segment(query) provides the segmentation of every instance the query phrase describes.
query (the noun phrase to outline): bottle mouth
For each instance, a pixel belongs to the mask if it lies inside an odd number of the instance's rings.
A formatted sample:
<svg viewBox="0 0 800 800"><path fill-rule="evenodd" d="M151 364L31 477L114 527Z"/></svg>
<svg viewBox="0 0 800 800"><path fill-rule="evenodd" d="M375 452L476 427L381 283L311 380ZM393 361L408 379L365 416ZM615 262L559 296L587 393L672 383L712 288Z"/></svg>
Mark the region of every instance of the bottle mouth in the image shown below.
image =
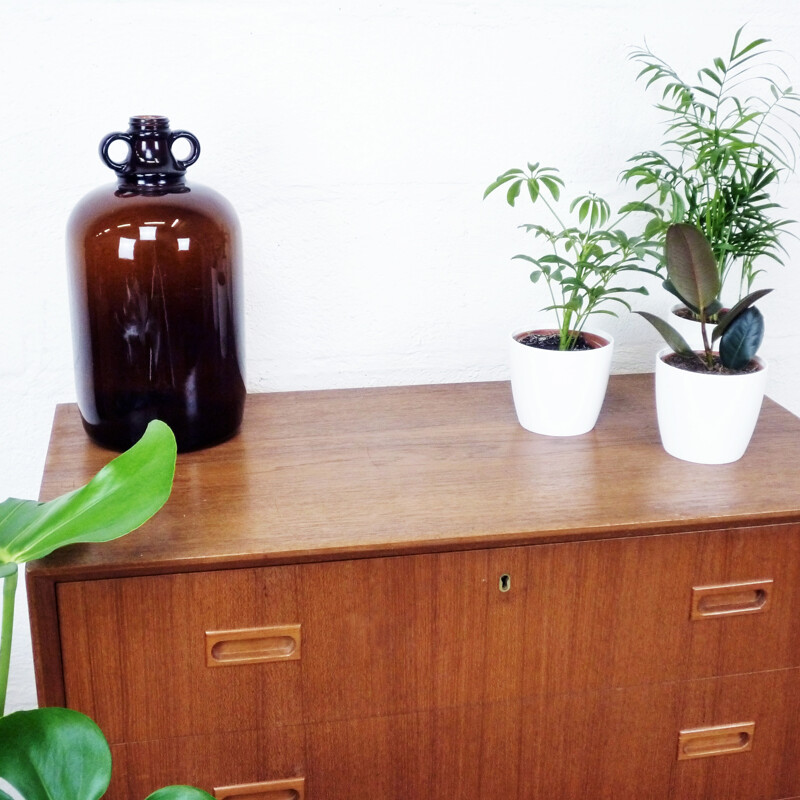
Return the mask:
<svg viewBox="0 0 800 800"><path fill-rule="evenodd" d="M145 131L161 131L169 129L169 121L168 117L160 115L137 115L129 118L130 132Z"/></svg>

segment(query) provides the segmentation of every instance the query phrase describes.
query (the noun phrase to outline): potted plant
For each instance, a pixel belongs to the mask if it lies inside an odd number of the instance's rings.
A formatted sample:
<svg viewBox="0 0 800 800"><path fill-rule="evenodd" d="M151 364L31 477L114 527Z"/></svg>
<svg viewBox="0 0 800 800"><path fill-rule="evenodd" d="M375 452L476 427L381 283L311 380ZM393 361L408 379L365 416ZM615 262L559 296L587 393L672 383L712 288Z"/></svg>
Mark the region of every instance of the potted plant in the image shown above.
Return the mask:
<svg viewBox="0 0 800 800"><path fill-rule="evenodd" d="M794 125L800 96L784 83L784 74L770 59L767 38L741 43L742 27L736 33L727 59L718 57L697 73L697 82L688 82L648 48L634 50L630 57L643 66L636 79L646 79L647 87L658 86L663 95L656 107L667 115L663 151L649 150L635 155L621 177L647 193L644 199L627 204L621 211L643 211L650 216L644 236L662 240L671 223L684 222L699 228L710 243L719 280L718 293L707 306L708 322L716 322L723 311L723 289L731 303L750 293L767 260L782 263L781 236L794 221L775 217L778 206L771 198L771 191L794 170L794 145L799 137ZM664 286L681 301L672 312L691 323L674 321L698 349L701 345L696 309L687 308L684 299L668 279Z"/></svg>
<svg viewBox="0 0 800 800"><path fill-rule="evenodd" d="M670 225L666 234L665 254L668 280L698 314L703 350L695 350L670 324L647 312L638 312L660 331L669 347L657 353L655 375L657 414L662 443L667 452L681 459L698 463L717 464L738 460L744 454L755 427L762 403L768 365L755 355L763 338L764 318L753 304L771 290L763 289L747 295L723 316L709 333L709 325L719 292L720 278L711 245L697 227L683 223ZM719 351L712 347L718 339Z"/></svg>
<svg viewBox="0 0 800 800"><path fill-rule="evenodd" d="M111 777L111 752L102 732L92 720L77 711L61 708L42 708L3 715L8 682L15 593L19 565L42 557L69 543L108 541L128 533L144 523L165 503L171 491L176 455L176 441L167 424L152 421L140 441L101 470L86 486L45 503L10 498L0 504L0 575L3 581L2 622L0 629L0 800L96 800L104 794ZM171 785L149 795L151 800L210 800L210 795L193 787Z"/></svg>
<svg viewBox="0 0 800 800"><path fill-rule="evenodd" d="M617 279L627 271L649 271L640 263L650 251L650 244L644 236L629 236L618 226L621 219L609 225L610 209L606 201L592 193L576 197L569 205L569 214L577 214L577 222L565 222L556 207L564 184L556 169L535 164L527 164L527 170L510 168L485 189L484 198L502 186L506 187L506 201L513 207L524 186L532 203L542 202L555 223L554 229L537 223L520 226L546 245L547 251L538 255L520 254L513 257L534 266L529 278L535 283L543 280L551 301L542 311L554 313L556 328L514 330L510 340L510 368L513 399L520 424L528 430L541 434L563 436L583 434L594 427L605 396L613 350L613 336L601 330L587 328L587 322L592 315L616 315L614 305L631 308L624 296L629 293L648 294L644 286L625 287L618 284Z"/></svg>

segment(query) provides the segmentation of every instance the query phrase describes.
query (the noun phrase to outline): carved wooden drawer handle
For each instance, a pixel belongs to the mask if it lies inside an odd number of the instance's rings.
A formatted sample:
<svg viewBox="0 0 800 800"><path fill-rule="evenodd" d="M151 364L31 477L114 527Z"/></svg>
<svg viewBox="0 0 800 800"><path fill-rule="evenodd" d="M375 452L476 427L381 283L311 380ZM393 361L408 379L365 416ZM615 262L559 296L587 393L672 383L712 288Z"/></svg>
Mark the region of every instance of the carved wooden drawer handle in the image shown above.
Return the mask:
<svg viewBox="0 0 800 800"><path fill-rule="evenodd" d="M761 612L769 610L773 586L773 579L696 587L692 588L691 620L699 620L727 616Z"/></svg>
<svg viewBox="0 0 800 800"><path fill-rule="evenodd" d="M206 646L207 666L227 666L278 661L299 660L301 652L301 625L292 625L242 629L223 631L209 631L205 632Z"/></svg>
<svg viewBox="0 0 800 800"><path fill-rule="evenodd" d="M235 800L304 800L304 777L279 780L214 788L213 793L217 800L227 800L227 798L235 798Z"/></svg>
<svg viewBox="0 0 800 800"><path fill-rule="evenodd" d="M684 760L751 751L755 722L742 723L703 727L681 731L678 738L678 760Z"/></svg>

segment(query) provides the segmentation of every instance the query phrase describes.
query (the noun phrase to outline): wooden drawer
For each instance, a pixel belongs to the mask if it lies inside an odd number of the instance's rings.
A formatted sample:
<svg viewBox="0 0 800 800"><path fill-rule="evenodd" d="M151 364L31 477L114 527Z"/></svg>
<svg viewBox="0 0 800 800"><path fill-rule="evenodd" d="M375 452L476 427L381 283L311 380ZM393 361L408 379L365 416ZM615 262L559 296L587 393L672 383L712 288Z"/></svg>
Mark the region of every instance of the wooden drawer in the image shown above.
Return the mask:
<svg viewBox="0 0 800 800"><path fill-rule="evenodd" d="M683 800L764 800L792 796L800 790L800 763L794 756L800 737L800 672L796 669L641 687L621 691L563 695L525 700L519 742L521 783L518 798L552 797L561 800L636 798ZM680 732L741 723L755 723L750 749L740 751L738 743L709 731L710 751L721 740L720 754L687 760L678 760Z"/></svg>
<svg viewBox="0 0 800 800"><path fill-rule="evenodd" d="M751 750L735 754L678 761L675 766L672 797L680 799L701 798L705 800L767 800L794 796L800 793L800 759L796 758L800 747L800 671L795 669L688 682L681 693L680 723L682 729L693 729L704 726L753 721L755 726Z"/></svg>
<svg viewBox="0 0 800 800"><path fill-rule="evenodd" d="M302 720L300 660L287 660L216 668L208 666L207 632L238 630L296 622L299 617L296 601L296 567L211 572L59 584L57 588L67 704L87 714L97 721L110 742L127 742L263 728L279 724L294 724Z"/></svg>
<svg viewBox="0 0 800 800"><path fill-rule="evenodd" d="M302 566L299 603L303 611L305 648L303 662L304 718L308 721L343 719L563 693L800 666L800 529L780 526L770 529L658 536ZM692 619L693 604L702 610L698 619ZM499 590L505 575L509 591Z"/></svg>
<svg viewBox="0 0 800 800"><path fill-rule="evenodd" d="M382 800L472 800L477 797L502 797L508 800L568 800L638 798L657 800L763 800L795 796L800 789L800 762L794 756L800 743L800 669L602 691L539 696L511 702L275 728L271 730L114 745L115 775L109 799L142 797L163 783L193 782L210 791L226 785L257 784L251 796L271 800L350 800L354 797L373 797ZM711 731L703 742L719 754L679 760L681 733L734 723L751 723L752 738L745 748ZM287 784L303 786L299 796L284 788Z"/></svg>
<svg viewBox="0 0 800 800"><path fill-rule="evenodd" d="M212 736L194 736L112 745L113 772L112 782L106 795L107 800L143 799L160 787L175 784L196 785L212 793L218 788L257 784L261 790L251 790L247 795L253 800L305 800L302 790L294 797L286 784L304 783L305 767L305 734L302 726L281 726L267 729L230 733Z"/></svg>
<svg viewBox="0 0 800 800"><path fill-rule="evenodd" d="M564 691L629 686L647 683L800 666L800 527L777 526L765 529L745 529L544 546L530 549L526 579L525 640L525 695L555 689ZM707 611L731 610L730 614L709 614L692 620L692 609L698 598L697 588L704 600L699 606ZM737 583L762 582L768 595L759 600L757 588L736 591Z"/></svg>
<svg viewBox="0 0 800 800"><path fill-rule="evenodd" d="M800 583L797 528L777 527L771 529L659 536L278 567L61 584L58 589L67 703L95 717L111 741L118 742L380 716L614 687L619 688L800 665ZM298 628L297 658L248 664L248 640L238 649L235 631L290 626ZM219 669L207 666L209 633L220 632L231 663ZM701 609L700 619L692 619L693 606ZM738 586L749 580L762 589Z"/></svg>

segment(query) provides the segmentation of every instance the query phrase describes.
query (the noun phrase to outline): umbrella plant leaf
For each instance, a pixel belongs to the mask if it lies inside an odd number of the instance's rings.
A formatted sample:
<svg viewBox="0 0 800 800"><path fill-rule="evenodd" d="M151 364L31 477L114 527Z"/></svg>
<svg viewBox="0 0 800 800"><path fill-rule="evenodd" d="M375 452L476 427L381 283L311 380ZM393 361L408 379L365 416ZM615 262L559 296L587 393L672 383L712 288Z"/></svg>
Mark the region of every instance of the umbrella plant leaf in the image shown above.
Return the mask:
<svg viewBox="0 0 800 800"><path fill-rule="evenodd" d="M108 464L85 486L45 503L11 498L0 504L0 564L10 562L21 563L40 558L65 545L80 542L101 542L120 537L140 526L161 508L170 495L176 459L176 445L173 433L165 423L153 420L138 443Z"/></svg>
<svg viewBox="0 0 800 800"><path fill-rule="evenodd" d="M103 733L91 719L76 711L60 708L40 708L28 711L18 711L0 718L0 776L27 800L99 800L107 789L111 775L111 754Z"/></svg>

